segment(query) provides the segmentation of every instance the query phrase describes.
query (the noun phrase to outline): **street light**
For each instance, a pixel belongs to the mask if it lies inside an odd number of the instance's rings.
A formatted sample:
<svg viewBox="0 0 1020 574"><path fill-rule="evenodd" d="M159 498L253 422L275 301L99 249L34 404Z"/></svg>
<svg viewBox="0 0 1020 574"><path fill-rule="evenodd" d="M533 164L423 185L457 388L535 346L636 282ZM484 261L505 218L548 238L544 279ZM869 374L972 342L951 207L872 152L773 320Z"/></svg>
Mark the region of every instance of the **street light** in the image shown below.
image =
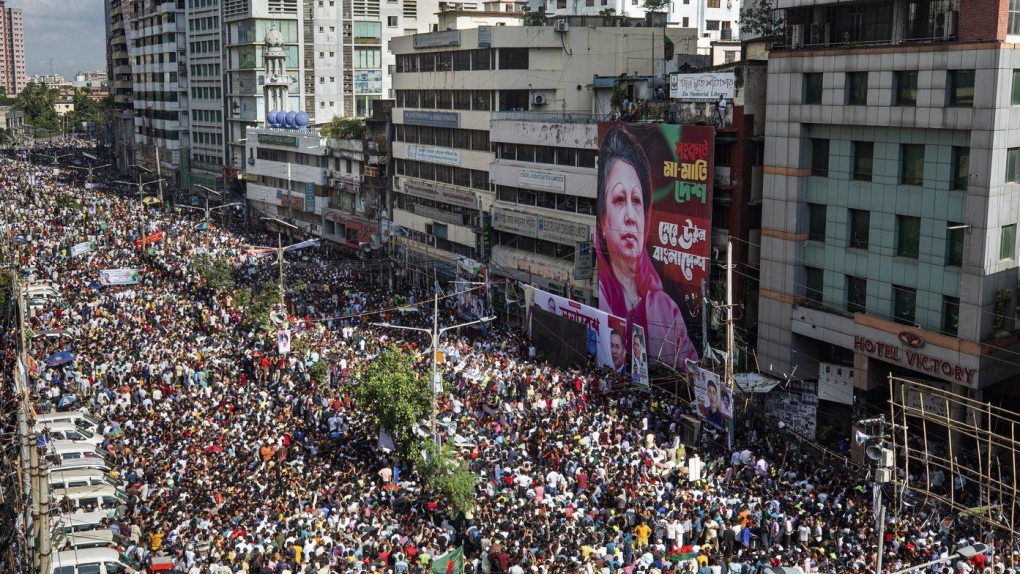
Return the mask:
<svg viewBox="0 0 1020 574"><path fill-rule="evenodd" d="M432 394L432 406L430 418L430 425L432 436L436 436L438 402L437 397L443 391L438 371L438 365L437 360L439 339L443 333L454 329L491 321L496 317L490 316L465 323L451 326L440 329L438 325L438 311L439 287L437 279L434 299L434 319L432 329L398 325L387 323L371 323L375 326L423 332L429 334L431 338L432 370L432 380L430 386Z"/></svg>
<svg viewBox="0 0 1020 574"><path fill-rule="evenodd" d="M213 210L222 209L242 204L238 202L223 204L209 208L209 195L210 193L218 197L222 197L222 193L200 184L194 184L199 188L206 192L204 199L205 207L203 208L186 205L177 205L179 207L196 210L204 212L204 220L208 225L210 218L210 212Z"/></svg>
<svg viewBox="0 0 1020 574"><path fill-rule="evenodd" d="M284 248L282 245L282 228L288 228L292 233L296 226L274 217L264 217L260 220L272 222L278 226L277 232L278 236L278 245L275 249L277 255L279 270L279 279L280 301L281 306L285 304L284 297L284 268L283 264Z"/></svg>
<svg viewBox="0 0 1020 574"><path fill-rule="evenodd" d="M158 180L154 180L146 182L142 182L142 175L139 171L139 181L136 185L136 183L120 181L114 182L121 184L131 186L137 186L139 195L139 199L140 213L142 214L142 218L139 224L139 239L144 238L144 215L145 211L144 198L144 186L162 181L162 179ZM140 166L130 166L133 167L142 167Z"/></svg>
<svg viewBox="0 0 1020 574"><path fill-rule="evenodd" d="M903 574L921 569L944 562L949 562L958 558L964 558L969 560L978 555L985 553L988 549L988 545L981 543L975 543L971 545L959 548L954 554L928 562L911 566L907 568L895 571L890 574Z"/></svg>

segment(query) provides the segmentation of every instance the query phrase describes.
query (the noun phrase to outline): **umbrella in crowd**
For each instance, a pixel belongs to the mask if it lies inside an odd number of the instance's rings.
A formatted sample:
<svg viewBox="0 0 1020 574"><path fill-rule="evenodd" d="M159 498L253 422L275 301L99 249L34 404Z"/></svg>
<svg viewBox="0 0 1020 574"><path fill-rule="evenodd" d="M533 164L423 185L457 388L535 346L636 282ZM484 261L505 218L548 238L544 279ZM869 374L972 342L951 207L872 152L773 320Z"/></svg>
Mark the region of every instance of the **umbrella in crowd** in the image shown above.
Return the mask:
<svg viewBox="0 0 1020 574"><path fill-rule="evenodd" d="M73 354L66 352L59 352L52 355L46 360L46 366L55 367L63 365L67 363L73 362L75 358Z"/></svg>

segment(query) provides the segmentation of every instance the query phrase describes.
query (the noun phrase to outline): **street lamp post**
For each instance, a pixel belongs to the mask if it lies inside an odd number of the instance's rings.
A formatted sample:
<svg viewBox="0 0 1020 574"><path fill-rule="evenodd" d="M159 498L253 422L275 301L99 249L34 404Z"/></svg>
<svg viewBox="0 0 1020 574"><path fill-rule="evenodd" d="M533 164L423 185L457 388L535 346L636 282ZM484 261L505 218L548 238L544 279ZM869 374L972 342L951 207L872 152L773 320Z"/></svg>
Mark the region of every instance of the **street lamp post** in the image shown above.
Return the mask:
<svg viewBox="0 0 1020 574"><path fill-rule="evenodd" d="M283 228L288 228L291 232L298 227L277 218L267 217L263 217L261 221L267 221L272 222L278 226L277 232L278 238L278 246L275 248L277 256L279 269L279 279L280 302L281 306L285 304L284 297L284 248L282 244L282 240Z"/></svg>
<svg viewBox="0 0 1020 574"><path fill-rule="evenodd" d="M437 425L438 395L442 392L442 388L438 371L438 343L442 334L451 330L476 324L492 321L496 317L488 316L472 321L439 329L438 323L438 307L439 295L438 280L436 286L434 297L434 307L433 326L431 330L423 328L399 325L388 323L372 323L377 326L423 332L430 335L431 339L432 371L432 379L430 383L430 389L432 396L432 405L430 417L430 426L432 437L436 436Z"/></svg>
<svg viewBox="0 0 1020 574"><path fill-rule="evenodd" d="M142 181L142 173L140 170L138 183L119 181L115 182L117 183L130 186L137 186L139 195L139 205L142 218L139 224L139 237L140 239L144 237L144 215L145 211L144 198L144 186L154 183L160 180L156 180L145 182ZM133 167L138 167L146 171L151 171L141 166L130 166Z"/></svg>

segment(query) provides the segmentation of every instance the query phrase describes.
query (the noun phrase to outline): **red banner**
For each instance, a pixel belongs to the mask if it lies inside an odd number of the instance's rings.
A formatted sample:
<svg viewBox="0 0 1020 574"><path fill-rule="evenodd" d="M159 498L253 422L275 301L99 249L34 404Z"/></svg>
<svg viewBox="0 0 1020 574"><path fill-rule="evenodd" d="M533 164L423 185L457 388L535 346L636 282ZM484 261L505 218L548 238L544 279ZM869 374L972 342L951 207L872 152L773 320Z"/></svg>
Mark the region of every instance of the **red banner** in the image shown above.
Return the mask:
<svg viewBox="0 0 1020 574"><path fill-rule="evenodd" d="M164 238L165 234L163 231L157 231L143 238L135 240L135 244L138 246L145 246L152 243L159 241Z"/></svg>

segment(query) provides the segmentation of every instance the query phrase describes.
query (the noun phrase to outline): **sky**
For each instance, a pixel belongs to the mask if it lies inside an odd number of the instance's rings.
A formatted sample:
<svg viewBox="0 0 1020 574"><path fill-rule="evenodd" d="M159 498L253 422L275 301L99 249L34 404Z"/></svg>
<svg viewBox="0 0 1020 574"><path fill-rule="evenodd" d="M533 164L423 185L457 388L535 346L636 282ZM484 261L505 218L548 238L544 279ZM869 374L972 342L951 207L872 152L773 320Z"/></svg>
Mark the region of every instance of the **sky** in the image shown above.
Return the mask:
<svg viewBox="0 0 1020 574"><path fill-rule="evenodd" d="M105 41L104 0L3 0L7 8L21 9L24 15L26 63L27 75L32 76L50 73L50 58L53 71L71 81L77 71L106 70Z"/></svg>

